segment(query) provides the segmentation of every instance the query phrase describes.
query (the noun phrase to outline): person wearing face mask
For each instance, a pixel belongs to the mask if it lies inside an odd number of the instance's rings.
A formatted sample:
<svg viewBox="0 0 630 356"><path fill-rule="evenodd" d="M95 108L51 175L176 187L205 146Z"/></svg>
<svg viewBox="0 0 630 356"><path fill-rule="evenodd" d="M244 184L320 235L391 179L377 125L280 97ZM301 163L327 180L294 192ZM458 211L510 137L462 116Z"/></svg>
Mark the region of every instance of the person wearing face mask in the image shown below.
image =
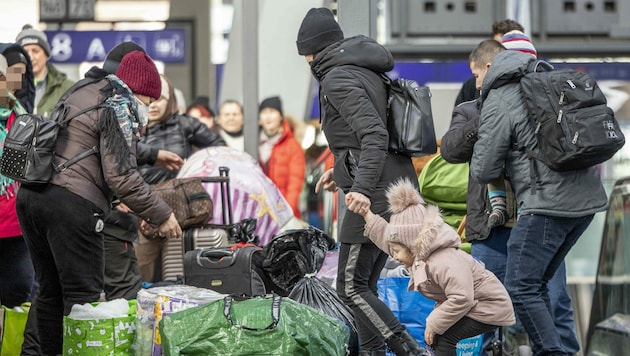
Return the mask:
<svg viewBox="0 0 630 356"><path fill-rule="evenodd" d="M148 104L160 98L161 88L160 78L152 58L139 51L133 51L124 57L115 75L93 66L83 79L72 88L69 96L57 104L65 106L64 115L81 113L60 128L55 149L55 164L60 164L95 146L98 151L78 161L64 170L54 173L49 183L39 186L22 185L18 192L16 206L21 228L33 260L40 287L34 306L41 353L47 355L62 354L63 316L69 314L73 305L96 302L100 299L104 283L103 218L110 209L114 196L143 219L157 226L160 233L167 238L181 238L182 231L171 208L145 183L137 169L135 154L137 139L146 122L138 113L138 103Z"/></svg>
<svg viewBox="0 0 630 356"><path fill-rule="evenodd" d="M299 200L303 187L306 168L304 151L295 137L292 129L288 122L284 119L281 99L277 96L273 96L262 101L259 108L259 124L260 128L259 141L259 162L265 173L275 184L291 206L295 217L300 219Z"/></svg>
<svg viewBox="0 0 630 356"><path fill-rule="evenodd" d="M174 153L185 159L193 153L193 147L202 148L213 146L226 146L225 141L215 131L208 129L206 125L191 116L179 114L173 88L169 80L163 74L161 78L162 88L159 99L148 106L148 125L140 143L162 150L166 150ZM138 263L143 280L150 282L156 282L161 280L161 271L158 265L165 239L158 238L153 240L146 238L142 233L142 223L139 240L135 247ZM161 166L145 164L138 168L144 180L150 184L160 183L177 177L178 169L170 170Z"/></svg>

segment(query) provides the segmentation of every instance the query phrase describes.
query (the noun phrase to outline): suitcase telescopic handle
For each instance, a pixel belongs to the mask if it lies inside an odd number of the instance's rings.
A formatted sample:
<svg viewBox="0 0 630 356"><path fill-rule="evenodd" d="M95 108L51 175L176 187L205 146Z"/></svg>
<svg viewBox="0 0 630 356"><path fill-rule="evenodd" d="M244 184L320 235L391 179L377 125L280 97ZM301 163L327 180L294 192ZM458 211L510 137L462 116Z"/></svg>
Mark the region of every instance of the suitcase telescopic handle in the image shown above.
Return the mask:
<svg viewBox="0 0 630 356"><path fill-rule="evenodd" d="M226 296L224 299L224 308L223 312L225 317L232 326L243 329L252 331L256 331L271 330L276 328L279 322L280 314L280 304L282 299L280 295L274 293L271 311L272 317L272 321L267 327L261 328L256 328L238 324L233 320L231 313L231 307L233 303L234 299L232 296Z"/></svg>
<svg viewBox="0 0 630 356"><path fill-rule="evenodd" d="M227 257L231 257L235 254L234 253L233 251L225 250L204 250L200 253L200 257L218 260Z"/></svg>

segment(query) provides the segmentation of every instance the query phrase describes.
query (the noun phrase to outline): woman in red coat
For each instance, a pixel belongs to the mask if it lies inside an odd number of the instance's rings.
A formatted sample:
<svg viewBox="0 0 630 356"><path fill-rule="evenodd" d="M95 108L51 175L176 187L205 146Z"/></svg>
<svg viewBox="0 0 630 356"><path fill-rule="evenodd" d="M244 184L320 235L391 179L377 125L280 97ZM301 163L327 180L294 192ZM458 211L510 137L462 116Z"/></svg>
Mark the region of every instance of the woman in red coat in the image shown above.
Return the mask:
<svg viewBox="0 0 630 356"><path fill-rule="evenodd" d="M274 183L291 206L295 217L300 219L299 199L303 189L306 167L304 151L294 135L290 126L283 116L282 105L279 97L275 96L266 99L260 104L259 113L259 124L261 128L259 138L259 160L264 172Z"/></svg>

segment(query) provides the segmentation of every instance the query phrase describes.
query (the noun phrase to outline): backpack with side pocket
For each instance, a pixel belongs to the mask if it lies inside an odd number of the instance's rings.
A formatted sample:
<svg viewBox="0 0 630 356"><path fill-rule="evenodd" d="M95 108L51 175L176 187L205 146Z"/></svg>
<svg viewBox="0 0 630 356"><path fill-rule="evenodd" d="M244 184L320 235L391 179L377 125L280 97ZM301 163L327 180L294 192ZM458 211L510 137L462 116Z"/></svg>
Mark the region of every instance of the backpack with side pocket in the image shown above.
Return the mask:
<svg viewBox="0 0 630 356"><path fill-rule="evenodd" d="M68 117L66 107L63 102L72 93L82 87L95 81L87 79L76 84L67 91L56 106L51 115L50 119L34 114L25 114L17 116L6 136L2 156L0 160L0 173L25 185L42 184L49 182L54 172L59 172L82 159L98 152L98 147L93 147L81 153L67 161L58 165L54 164L55 154L55 149L59 128L78 116L103 106L103 104L98 104L82 110Z"/></svg>
<svg viewBox="0 0 630 356"><path fill-rule="evenodd" d="M609 160L625 143L625 138L614 115L613 110L607 106L606 98L594 79L586 73L570 69L556 69L550 64L541 60L532 63L525 74L520 80L520 85L531 123L534 125L538 146L537 150L531 150L517 145L517 149L524 151L530 158L539 160L555 171L566 171L584 169Z"/></svg>
<svg viewBox="0 0 630 356"><path fill-rule="evenodd" d="M431 106L431 94L428 86L420 86L416 81L400 78L393 80L383 74L388 93L387 110L387 127L389 135L389 150L406 156L415 157L437 153L437 144Z"/></svg>

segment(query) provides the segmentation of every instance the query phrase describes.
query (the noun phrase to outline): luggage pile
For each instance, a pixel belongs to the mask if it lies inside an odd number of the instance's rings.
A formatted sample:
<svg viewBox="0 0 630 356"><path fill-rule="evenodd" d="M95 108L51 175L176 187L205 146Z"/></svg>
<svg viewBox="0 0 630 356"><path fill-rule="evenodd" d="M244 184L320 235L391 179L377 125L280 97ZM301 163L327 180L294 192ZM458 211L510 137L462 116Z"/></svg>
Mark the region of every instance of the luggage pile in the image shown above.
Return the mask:
<svg viewBox="0 0 630 356"><path fill-rule="evenodd" d="M163 282L141 290L134 302L135 315L125 326L127 340L133 339L132 345L124 345L130 354L151 356L172 355L338 355L356 354L357 343L356 330L352 313L338 298L333 288L314 277L322 266L327 253L336 247L336 242L320 230L310 227L277 232L270 237L261 238L257 218L242 218L234 223L229 170L221 167L220 175L201 178L207 189L213 192L215 218L205 225L184 230L183 238L169 240L161 258ZM114 338L110 341L101 341L98 347L87 338L80 344L81 349L68 348L68 354L124 355ZM68 320L67 332L73 332ZM108 325L116 321L108 320Z"/></svg>

